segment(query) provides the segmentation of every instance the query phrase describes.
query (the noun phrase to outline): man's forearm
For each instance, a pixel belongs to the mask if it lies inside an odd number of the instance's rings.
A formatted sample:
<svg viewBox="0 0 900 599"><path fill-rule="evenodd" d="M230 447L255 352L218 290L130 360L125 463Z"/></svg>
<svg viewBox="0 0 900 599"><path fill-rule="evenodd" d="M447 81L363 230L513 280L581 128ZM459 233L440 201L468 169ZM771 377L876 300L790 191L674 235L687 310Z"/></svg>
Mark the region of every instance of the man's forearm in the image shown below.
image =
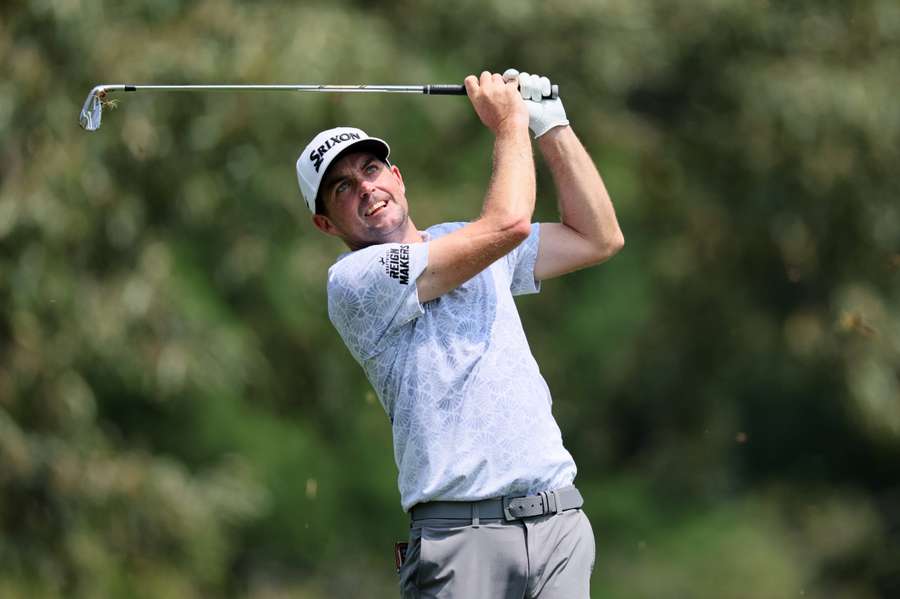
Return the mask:
<svg viewBox="0 0 900 599"><path fill-rule="evenodd" d="M527 128L511 126L500 130L496 135L493 154L493 168L491 178L485 198L481 218L499 223L503 228L529 223L534 210L535 200L535 174L533 154Z"/></svg>
<svg viewBox="0 0 900 599"><path fill-rule="evenodd" d="M557 190L561 222L595 246L601 257L606 258L618 251L624 243L624 238L620 229L611 200L600 175L590 156L569 126L553 128L538 139L540 149L551 171Z"/></svg>

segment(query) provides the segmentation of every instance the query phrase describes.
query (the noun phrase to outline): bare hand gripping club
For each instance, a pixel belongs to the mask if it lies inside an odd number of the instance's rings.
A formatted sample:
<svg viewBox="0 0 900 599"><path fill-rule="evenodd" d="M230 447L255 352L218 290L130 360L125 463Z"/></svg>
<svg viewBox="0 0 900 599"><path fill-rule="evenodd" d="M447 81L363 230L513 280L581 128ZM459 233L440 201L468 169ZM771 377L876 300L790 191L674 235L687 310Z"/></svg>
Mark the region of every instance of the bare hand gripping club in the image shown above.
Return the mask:
<svg viewBox="0 0 900 599"><path fill-rule="evenodd" d="M291 84L269 85L145 85L123 84L101 84L93 88L83 104L79 119L80 125L88 131L95 131L100 127L103 107L108 105L115 106L116 101L109 98L112 92L163 91L287 91L331 93L396 93L438 95L467 95L464 85L448 84L410 85L309 85ZM558 97L558 86L553 84L550 95L544 99L553 99Z"/></svg>

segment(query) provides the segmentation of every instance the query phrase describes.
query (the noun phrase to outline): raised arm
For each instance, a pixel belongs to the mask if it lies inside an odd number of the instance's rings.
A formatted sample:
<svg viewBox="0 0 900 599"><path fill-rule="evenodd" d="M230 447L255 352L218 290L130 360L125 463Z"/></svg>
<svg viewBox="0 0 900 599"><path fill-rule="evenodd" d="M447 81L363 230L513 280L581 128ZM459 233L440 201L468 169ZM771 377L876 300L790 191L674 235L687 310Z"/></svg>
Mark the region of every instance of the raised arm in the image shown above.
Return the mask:
<svg viewBox="0 0 900 599"><path fill-rule="evenodd" d="M566 125L552 129L538 139L538 144L552 174L557 192L560 215L560 223L542 223L538 255L534 270L536 279L543 280L606 261L624 247L624 237L619 227L613 205L600 175L592 160L570 126Z"/></svg>
<svg viewBox="0 0 900 599"><path fill-rule="evenodd" d="M550 81L546 78L510 69L504 73L504 79L517 81L529 113L529 126L537 139L540 150L551 171L557 192L560 217L560 223L542 223L538 255L534 270L535 279L541 280L554 277L605 261L620 250L624 244L624 237L619 227L612 203L597 168L570 126L560 99L543 100L541 96L550 92Z"/></svg>
<svg viewBox="0 0 900 599"><path fill-rule="evenodd" d="M535 179L533 155L528 132L528 112L514 82L504 81L501 75L483 72L480 77L468 76L465 81L468 96L479 118L495 135L492 176L486 193L481 215L477 220L449 234L430 242L427 268L418 278L416 284L420 303L427 302L457 287L518 246L530 234L530 223L535 201Z"/></svg>

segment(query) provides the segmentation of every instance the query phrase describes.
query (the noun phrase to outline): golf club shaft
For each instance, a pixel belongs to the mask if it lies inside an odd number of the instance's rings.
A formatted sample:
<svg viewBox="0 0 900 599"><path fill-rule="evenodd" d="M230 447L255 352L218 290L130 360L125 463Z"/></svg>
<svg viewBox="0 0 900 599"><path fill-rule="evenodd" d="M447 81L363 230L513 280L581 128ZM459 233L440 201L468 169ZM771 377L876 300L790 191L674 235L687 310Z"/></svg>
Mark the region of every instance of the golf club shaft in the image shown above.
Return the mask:
<svg viewBox="0 0 900 599"><path fill-rule="evenodd" d="M139 91L287 91L341 93L405 93L433 95L467 95L464 85L450 84L404 85L314 85L292 84L260 85L203 84L197 85L155 85L133 84L105 84L95 87L107 92L120 91L130 92ZM545 98L554 98L558 96L558 86L553 86L553 91Z"/></svg>
<svg viewBox="0 0 900 599"><path fill-rule="evenodd" d="M169 85L103 84L94 87L85 101L79 116L79 124L88 131L96 131L100 126L104 104L115 104L107 99L110 92L165 91L185 92L192 91L210 92L215 91L283 91L349 93L398 93L436 95L467 95L464 85L448 84L408 85L309 85L297 84L251 85L215 84L207 85ZM550 94L543 98L558 98L558 86L552 85Z"/></svg>

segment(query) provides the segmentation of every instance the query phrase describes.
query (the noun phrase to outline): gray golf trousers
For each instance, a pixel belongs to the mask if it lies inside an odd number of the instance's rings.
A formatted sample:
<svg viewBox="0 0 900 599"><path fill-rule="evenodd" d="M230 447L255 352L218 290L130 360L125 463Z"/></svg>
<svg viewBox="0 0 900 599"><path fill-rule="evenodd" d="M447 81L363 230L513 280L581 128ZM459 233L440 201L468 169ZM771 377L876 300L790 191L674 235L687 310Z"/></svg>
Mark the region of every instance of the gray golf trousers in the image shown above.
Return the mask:
<svg viewBox="0 0 900 599"><path fill-rule="evenodd" d="M588 599L590 595L590 578L595 558L595 544L590 522L581 509L572 509L561 513L514 521L482 519L477 527L470 521L431 519L413 521L411 526L406 560L400 570L400 588L403 599Z"/></svg>

